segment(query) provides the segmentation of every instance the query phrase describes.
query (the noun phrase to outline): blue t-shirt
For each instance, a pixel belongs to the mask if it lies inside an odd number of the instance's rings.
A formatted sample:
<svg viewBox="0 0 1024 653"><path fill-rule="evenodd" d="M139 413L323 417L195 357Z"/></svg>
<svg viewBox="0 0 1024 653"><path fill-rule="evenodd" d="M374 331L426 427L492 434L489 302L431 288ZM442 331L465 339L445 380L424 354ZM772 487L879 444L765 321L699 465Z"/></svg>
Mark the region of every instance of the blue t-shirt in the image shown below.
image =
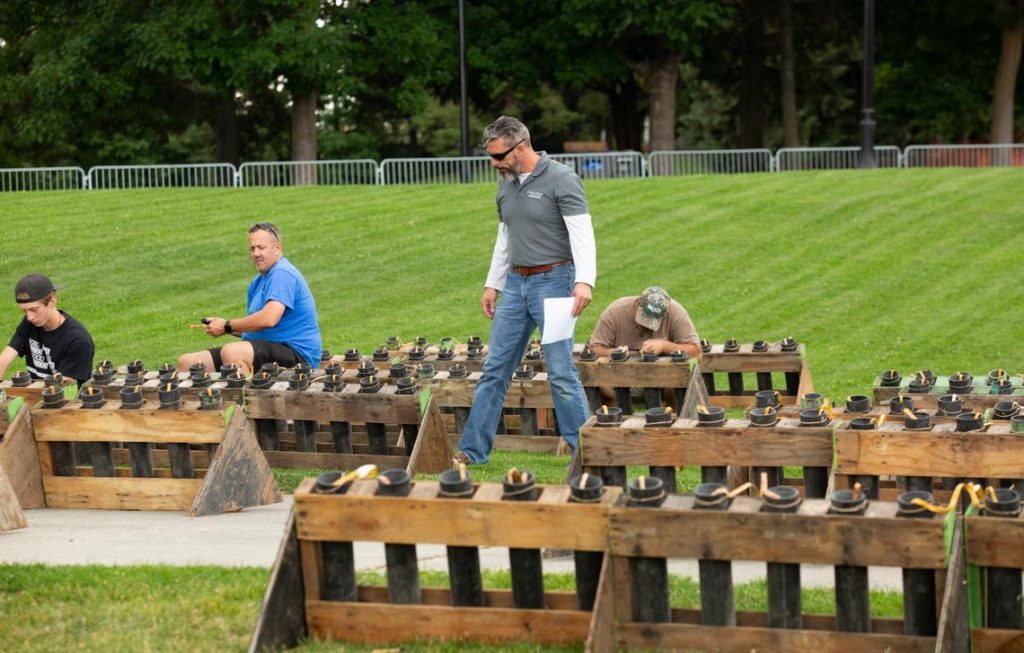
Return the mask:
<svg viewBox="0 0 1024 653"><path fill-rule="evenodd" d="M319 366L322 345L315 304L309 286L297 268L282 256L267 273L257 275L250 284L247 296L247 312L252 315L262 309L269 300L281 302L286 308L277 326L259 331L242 333L241 338L245 340L262 340L287 344L303 357L314 368Z"/></svg>

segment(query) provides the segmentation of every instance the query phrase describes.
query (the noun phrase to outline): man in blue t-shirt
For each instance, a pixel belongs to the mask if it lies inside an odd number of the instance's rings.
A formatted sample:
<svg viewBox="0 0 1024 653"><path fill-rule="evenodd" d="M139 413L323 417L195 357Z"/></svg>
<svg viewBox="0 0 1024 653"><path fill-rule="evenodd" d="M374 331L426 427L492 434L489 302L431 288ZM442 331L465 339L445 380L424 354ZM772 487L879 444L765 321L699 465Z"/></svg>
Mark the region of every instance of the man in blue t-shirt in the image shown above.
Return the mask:
<svg viewBox="0 0 1024 653"><path fill-rule="evenodd" d="M239 336L242 340L218 347L182 355L178 360L178 369L184 371L197 362L205 363L209 369L219 370L223 364L235 364L243 375L258 369L266 363L275 362L284 367L294 367L297 363L304 362L315 368L320 363L321 339L315 304L309 287L299 270L283 256L279 228L272 223L260 222L250 227L248 236L250 255L258 273L249 286L247 297L247 317L231 320L211 316L204 319L206 334L215 337L227 334Z"/></svg>

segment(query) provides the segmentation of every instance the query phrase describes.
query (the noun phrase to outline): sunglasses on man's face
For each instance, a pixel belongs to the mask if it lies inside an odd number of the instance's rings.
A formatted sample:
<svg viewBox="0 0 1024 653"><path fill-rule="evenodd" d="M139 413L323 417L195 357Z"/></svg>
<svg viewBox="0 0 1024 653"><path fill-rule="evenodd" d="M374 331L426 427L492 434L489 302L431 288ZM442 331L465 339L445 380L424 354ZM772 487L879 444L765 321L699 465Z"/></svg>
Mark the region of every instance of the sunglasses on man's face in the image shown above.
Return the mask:
<svg viewBox="0 0 1024 653"><path fill-rule="evenodd" d="M503 152L497 153L489 153L489 155L493 160L497 161L501 161L505 159L519 144L523 143L526 139L521 139L511 147Z"/></svg>
<svg viewBox="0 0 1024 653"><path fill-rule="evenodd" d="M254 224L250 227L248 233L252 234L253 233L261 230L270 233L275 239L280 240L280 234L278 229L275 224L264 222Z"/></svg>

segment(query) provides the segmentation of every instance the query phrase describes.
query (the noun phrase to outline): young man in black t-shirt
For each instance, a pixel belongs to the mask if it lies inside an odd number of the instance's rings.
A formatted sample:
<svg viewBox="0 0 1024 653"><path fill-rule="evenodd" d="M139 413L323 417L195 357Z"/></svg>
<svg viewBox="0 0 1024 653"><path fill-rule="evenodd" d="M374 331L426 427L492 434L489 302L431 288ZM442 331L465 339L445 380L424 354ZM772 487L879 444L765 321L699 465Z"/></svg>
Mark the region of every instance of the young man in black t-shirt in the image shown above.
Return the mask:
<svg viewBox="0 0 1024 653"><path fill-rule="evenodd" d="M69 378L75 379L80 385L90 378L94 352L94 343L91 336L82 324L56 306L56 291L63 286L54 286L47 276L35 273L22 278L15 287L15 299L24 316L9 343L0 354L0 379L4 376L10 364L19 356L25 357L27 369L33 377L39 379L58 372Z"/></svg>

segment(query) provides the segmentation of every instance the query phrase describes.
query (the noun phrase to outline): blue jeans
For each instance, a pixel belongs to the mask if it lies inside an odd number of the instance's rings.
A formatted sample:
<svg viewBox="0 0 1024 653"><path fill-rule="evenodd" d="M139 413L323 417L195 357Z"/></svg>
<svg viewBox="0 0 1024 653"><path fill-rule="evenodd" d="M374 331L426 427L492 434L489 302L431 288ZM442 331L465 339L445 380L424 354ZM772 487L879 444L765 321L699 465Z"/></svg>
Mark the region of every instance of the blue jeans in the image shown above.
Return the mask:
<svg viewBox="0 0 1024 653"><path fill-rule="evenodd" d="M473 405L460 441L460 449L465 452L473 463L486 463L493 447L495 435L513 373L522 359L535 328L543 329L545 298L570 297L575 284L575 266L566 263L545 273L525 276L510 271L505 287L497 306L491 329L487 356L482 375L474 394ZM574 451L577 445L578 432L589 416L589 408L572 356L574 340L569 338L542 347L560 434Z"/></svg>

